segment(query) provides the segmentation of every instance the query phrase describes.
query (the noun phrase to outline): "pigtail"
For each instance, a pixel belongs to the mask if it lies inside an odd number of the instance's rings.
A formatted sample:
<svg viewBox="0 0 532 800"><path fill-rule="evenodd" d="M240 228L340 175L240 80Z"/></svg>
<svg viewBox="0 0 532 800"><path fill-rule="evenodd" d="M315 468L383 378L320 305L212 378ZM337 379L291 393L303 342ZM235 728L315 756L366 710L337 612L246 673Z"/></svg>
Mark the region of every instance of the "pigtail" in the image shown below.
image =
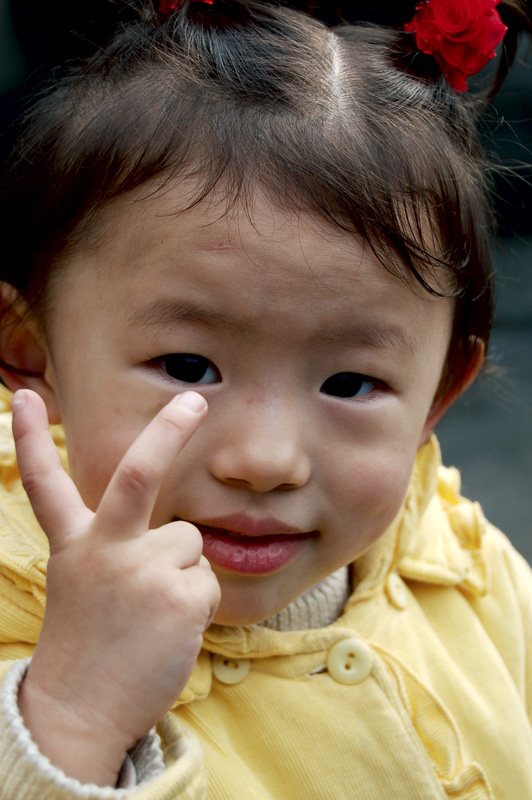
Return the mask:
<svg viewBox="0 0 532 800"><path fill-rule="evenodd" d="M431 0L369 0L283 0L245 0L240 1L226 0L154 0L151 4L139 1L142 14L158 18L172 26L177 15L187 18L197 29L234 30L250 21L256 12L267 13L267 8L281 7L301 12L332 28L349 25L375 26L396 32L397 38L390 52L398 66L402 66L405 73L433 85L441 81L442 71L435 62L434 56L417 47L409 30L409 26L417 11L424 6L430 6ZM486 70L487 76L480 84L480 91L490 100L495 96L501 87L516 56L519 39L522 34L532 30L532 0L497 0L496 13L500 16L501 24L507 28L499 54L496 69ZM447 74L447 81L454 90L464 91L466 87L463 81L454 83ZM477 0L480 11L484 11L483 2L491 8L491 0Z"/></svg>
<svg viewBox="0 0 532 800"><path fill-rule="evenodd" d="M497 71L489 91L489 99L493 98L499 91L516 57L519 40L523 34L532 32L532 2L528 0L501 0L497 8L503 22L508 28L504 41Z"/></svg>
<svg viewBox="0 0 532 800"><path fill-rule="evenodd" d="M429 5L431 0L408 0L404 2L389 2L385 0L371 3L351 2L347 0L330 0L330 2L318 3L313 0L302 0L299 4L296 0L295 4L302 6L304 10L327 22L333 20L338 24L346 23L379 25L400 31L404 30L419 9L425 4ZM483 87L489 99L493 98L501 87L515 58L519 40L522 34L532 30L532 3L528 0L499 0L496 6L496 11L500 17L503 25L507 27L495 72L491 71L488 85ZM439 71L435 69L433 59L424 57L422 53L416 53L411 40L404 36L400 42L407 71L411 74L417 73L420 78L433 82ZM479 10L484 10L480 1Z"/></svg>

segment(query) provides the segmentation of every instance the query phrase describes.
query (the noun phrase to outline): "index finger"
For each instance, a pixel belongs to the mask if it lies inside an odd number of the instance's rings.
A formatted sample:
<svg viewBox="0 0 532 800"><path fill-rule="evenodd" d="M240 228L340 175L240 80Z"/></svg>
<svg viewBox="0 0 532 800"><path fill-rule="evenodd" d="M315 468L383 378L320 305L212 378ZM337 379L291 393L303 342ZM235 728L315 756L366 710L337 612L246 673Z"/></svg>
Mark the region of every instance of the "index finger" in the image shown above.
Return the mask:
<svg viewBox="0 0 532 800"><path fill-rule="evenodd" d="M204 418L207 408L206 400L198 393L189 391L175 396L151 421L126 452L115 471L105 491L96 514L99 530L106 535L125 537L135 536L147 530L153 509L162 480L173 461Z"/></svg>

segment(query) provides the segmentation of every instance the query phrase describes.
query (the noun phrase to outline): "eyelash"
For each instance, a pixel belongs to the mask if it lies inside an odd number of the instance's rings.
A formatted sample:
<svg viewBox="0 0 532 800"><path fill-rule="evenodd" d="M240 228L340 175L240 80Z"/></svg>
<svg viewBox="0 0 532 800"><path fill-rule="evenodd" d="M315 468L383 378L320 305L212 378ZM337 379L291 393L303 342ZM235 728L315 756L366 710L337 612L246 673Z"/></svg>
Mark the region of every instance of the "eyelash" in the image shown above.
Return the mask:
<svg viewBox="0 0 532 800"><path fill-rule="evenodd" d="M341 372L333 375L324 381L319 392L335 397L346 399L352 399L358 397L365 397L373 392L377 385L377 381L365 375L351 372ZM370 388L365 391L361 394L359 393L366 383Z"/></svg>
<svg viewBox="0 0 532 800"><path fill-rule="evenodd" d="M163 356L155 361L167 374L171 379L179 381L183 383L200 384L209 384L216 383L221 381L221 376L214 364L206 358L192 353L176 353ZM204 380L206 372L212 371L212 378L210 375L208 380ZM180 374L172 374L172 372L179 372Z"/></svg>
<svg viewBox="0 0 532 800"><path fill-rule="evenodd" d="M161 357L151 362L162 369L168 376L172 380L194 385L201 384L208 385L220 382L222 378L220 373L216 367L208 358L192 353L173 353ZM366 375L352 372L338 372L325 380L320 388L320 392L327 395L344 399L352 399L358 397L365 397L373 392L381 383ZM360 392L365 386L368 387L361 395Z"/></svg>

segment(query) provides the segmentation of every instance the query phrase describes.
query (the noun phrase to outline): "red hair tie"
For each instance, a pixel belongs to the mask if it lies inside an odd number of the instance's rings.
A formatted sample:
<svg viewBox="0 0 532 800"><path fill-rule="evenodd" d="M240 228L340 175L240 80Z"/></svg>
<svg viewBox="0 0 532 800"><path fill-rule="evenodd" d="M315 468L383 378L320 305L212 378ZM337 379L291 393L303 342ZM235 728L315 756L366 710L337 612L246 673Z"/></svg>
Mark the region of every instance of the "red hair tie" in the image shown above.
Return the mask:
<svg viewBox="0 0 532 800"><path fill-rule="evenodd" d="M186 0L160 0L160 10L162 14L168 16L185 4ZM190 2L200 3L210 5L214 5L214 0L188 0Z"/></svg>
<svg viewBox="0 0 532 800"><path fill-rule="evenodd" d="M496 54L494 49L502 40L507 30L495 7L501 0L422 0L416 7L416 13L410 22L405 25L405 31L415 34L417 47L420 51L433 55L453 91L460 92L467 90L466 79L480 71Z"/></svg>

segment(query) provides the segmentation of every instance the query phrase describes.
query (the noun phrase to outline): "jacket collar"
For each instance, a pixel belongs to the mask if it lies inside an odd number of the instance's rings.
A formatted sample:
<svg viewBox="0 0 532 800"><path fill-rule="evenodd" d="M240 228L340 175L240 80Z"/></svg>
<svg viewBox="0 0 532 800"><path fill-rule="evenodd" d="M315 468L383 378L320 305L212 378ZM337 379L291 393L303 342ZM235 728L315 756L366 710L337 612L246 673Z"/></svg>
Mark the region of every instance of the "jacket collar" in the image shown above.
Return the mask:
<svg viewBox="0 0 532 800"><path fill-rule="evenodd" d="M341 627L370 612L372 598L383 592L386 579L394 570L405 579L442 586L455 586L475 595L485 594L488 587L487 565L482 550L482 538L485 527L485 521L479 506L462 498L459 493L459 476L457 470L442 468L439 445L434 435L418 452L410 484L402 507L392 524L374 546L353 565L355 588L347 603L343 614L334 625L324 629L283 632L272 631L256 625L234 627L212 625L203 637L206 650L236 657L263 657L291 652L307 652L329 646L334 626Z"/></svg>
<svg viewBox="0 0 532 800"><path fill-rule="evenodd" d="M460 586L463 590L479 595L486 594L488 583L487 566L482 550L486 522L478 503L472 503L460 495L460 476L456 469L442 467L440 449L436 437L432 437L418 452L412 476L403 506L391 526L370 551L355 564L357 577L356 589L349 602L353 602L375 592L390 572L396 570L404 579L445 586Z"/></svg>

